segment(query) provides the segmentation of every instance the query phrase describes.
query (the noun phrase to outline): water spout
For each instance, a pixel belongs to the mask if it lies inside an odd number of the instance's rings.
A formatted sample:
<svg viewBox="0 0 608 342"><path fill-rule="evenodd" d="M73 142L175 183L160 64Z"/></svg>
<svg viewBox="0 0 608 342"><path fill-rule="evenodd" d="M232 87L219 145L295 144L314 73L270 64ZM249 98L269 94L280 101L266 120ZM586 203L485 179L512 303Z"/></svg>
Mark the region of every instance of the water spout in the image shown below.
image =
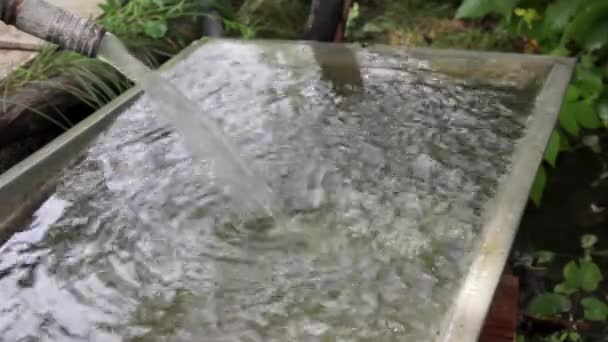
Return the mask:
<svg viewBox="0 0 608 342"><path fill-rule="evenodd" d="M29 34L51 43L56 44L65 49L74 51L89 57L95 57L106 31L103 27L88 19L82 18L65 10L52 5L43 0L0 0L0 18L3 22Z"/></svg>

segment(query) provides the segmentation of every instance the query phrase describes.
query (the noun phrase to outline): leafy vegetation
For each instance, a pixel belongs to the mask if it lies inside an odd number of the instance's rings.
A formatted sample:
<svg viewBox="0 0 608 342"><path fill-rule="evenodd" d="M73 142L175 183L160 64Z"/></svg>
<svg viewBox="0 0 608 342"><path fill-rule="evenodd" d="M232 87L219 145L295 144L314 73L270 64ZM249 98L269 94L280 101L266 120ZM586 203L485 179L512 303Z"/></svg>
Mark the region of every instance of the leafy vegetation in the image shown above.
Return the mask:
<svg viewBox="0 0 608 342"><path fill-rule="evenodd" d="M605 252L595 250L598 240L596 235L583 235L580 240L583 256L569 261L563 266L561 282L557 283L552 290L539 293L530 300L526 309L526 313L533 317L541 319L562 320L568 323L566 327L542 337L543 341L585 341L585 332L589 330L590 324L596 324L602 329L608 322L608 296L599 286L605 276L593 257L602 256ZM542 259L538 258L529 258L530 262L527 266L539 268L544 267L554 261L555 254L546 251L539 255L550 256L552 257Z"/></svg>
<svg viewBox="0 0 608 342"><path fill-rule="evenodd" d="M402 0L404 1L381 1L381 13L373 8L377 6L363 5L355 1L349 15L347 26L346 38L355 41L369 41L394 45L419 45L431 40L448 32L464 32L463 27L450 19L455 10L454 4L448 1Z"/></svg>
<svg viewBox="0 0 608 342"><path fill-rule="evenodd" d="M236 13L236 20L231 23L239 23L239 30L245 38L265 37L268 38L293 39L298 39L302 34L307 16L307 9L306 2L301 0L245 0Z"/></svg>
<svg viewBox="0 0 608 342"><path fill-rule="evenodd" d="M59 52L55 46L45 46L33 61L26 66L15 70L4 78L0 84L3 96L0 102L4 105L11 105L9 97L14 90L30 85L38 85L50 88L57 88L77 98L83 103L92 108L99 108L113 99L130 86L130 82L117 71L108 65L97 60L91 59L78 54L66 51ZM26 108L34 113L46 119L60 128L67 129L75 123L58 109L53 113L44 113L34 108ZM61 75L63 79L56 78Z"/></svg>
<svg viewBox="0 0 608 342"><path fill-rule="evenodd" d="M100 6L105 14L98 20L100 24L122 39L135 54L149 65L158 66L158 56L169 57L177 53L190 42L185 38L182 30L179 30L178 23L183 21L195 23L198 18L205 15L201 7L200 2L191 0L133 0L129 1L117 0L108 0Z"/></svg>
<svg viewBox="0 0 608 342"><path fill-rule="evenodd" d="M569 56L581 58L575 76L568 90L562 110L559 117L559 124L551 138L545 157L546 164L541 166L531 198L539 206L541 202L547 167L555 167L558 156L561 151L568 150L581 143L585 135L590 131L605 128L608 121L608 77L608 3L604 0L557 0L551 1L529 0L464 0L455 17L467 19L478 19L491 14L500 15L502 19L501 26L517 36L525 39L538 48L538 52L560 56Z"/></svg>
<svg viewBox="0 0 608 342"><path fill-rule="evenodd" d="M177 53L197 36L183 24L190 23L206 14L201 11L199 1L193 0L108 0L100 6L105 13L97 20L111 32L121 38L130 49L143 61L148 65L155 68L163 61ZM10 104L9 97L13 91L31 84L37 84L59 89L77 98L83 103L94 109L100 108L132 85L130 81L108 64L96 59L91 59L69 51L60 50L53 46L45 46L31 62L7 75L0 83L3 93L3 104ZM33 112L44 117L58 126L65 129L74 124L60 110L55 113L42 113L34 108L28 108Z"/></svg>

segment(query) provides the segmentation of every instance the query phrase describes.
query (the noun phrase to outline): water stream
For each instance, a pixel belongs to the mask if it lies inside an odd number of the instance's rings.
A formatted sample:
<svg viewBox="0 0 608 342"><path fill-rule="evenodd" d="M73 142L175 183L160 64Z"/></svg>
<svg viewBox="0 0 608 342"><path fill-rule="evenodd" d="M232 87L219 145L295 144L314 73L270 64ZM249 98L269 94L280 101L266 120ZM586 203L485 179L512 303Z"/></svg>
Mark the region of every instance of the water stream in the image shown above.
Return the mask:
<svg viewBox="0 0 608 342"><path fill-rule="evenodd" d="M140 86L152 100L152 104L157 108L157 112L170 122L183 137L191 152L197 158L201 160L210 160L216 177L221 178L224 182L225 191L236 199L242 213L262 209L278 221L284 221L281 204L262 176L260 176L240 154L238 149L224 135L221 128L204 114L201 116L201 109L173 85L133 56L119 39L111 34L106 34L99 48L98 57L112 65Z"/></svg>

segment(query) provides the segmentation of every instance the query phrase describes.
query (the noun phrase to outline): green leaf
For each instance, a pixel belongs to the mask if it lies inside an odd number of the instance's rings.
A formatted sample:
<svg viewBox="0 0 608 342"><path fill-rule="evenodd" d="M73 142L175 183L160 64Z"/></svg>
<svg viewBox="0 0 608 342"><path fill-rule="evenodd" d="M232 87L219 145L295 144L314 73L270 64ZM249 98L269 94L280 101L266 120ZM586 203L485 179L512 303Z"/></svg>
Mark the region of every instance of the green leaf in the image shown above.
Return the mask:
<svg viewBox="0 0 608 342"><path fill-rule="evenodd" d="M578 64L577 69L579 68L586 69L590 69L594 67L597 59L598 58L591 53L586 53L581 56L579 66Z"/></svg>
<svg viewBox="0 0 608 342"><path fill-rule="evenodd" d="M564 29L570 20L576 13L578 9L582 2L581 0L558 0L547 7L545 14L544 23L544 29L550 31L560 31Z"/></svg>
<svg viewBox="0 0 608 342"><path fill-rule="evenodd" d="M520 0L502 0L498 1L494 0L464 0L460 7L458 9L456 15L456 19L466 19L464 18L472 19L484 17L486 15L492 13L499 14L509 19L515 7Z"/></svg>
<svg viewBox="0 0 608 342"><path fill-rule="evenodd" d="M111 7L110 5L105 3L100 3L102 4L98 4L98 7L105 13L109 12L110 10L111 12Z"/></svg>
<svg viewBox="0 0 608 342"><path fill-rule="evenodd" d="M576 106L576 121L583 127L589 129L594 129L601 128L602 124L593 104L585 102L579 102Z"/></svg>
<svg viewBox="0 0 608 342"><path fill-rule="evenodd" d="M379 16L368 22L363 26L362 31L366 33L375 33L382 32L385 30L397 26L393 19L385 16Z"/></svg>
<svg viewBox="0 0 608 342"><path fill-rule="evenodd" d="M568 296L578 292L578 289L569 287L566 283L559 283L561 284L557 284L554 289L554 292L561 294L568 295Z"/></svg>
<svg viewBox="0 0 608 342"><path fill-rule="evenodd" d="M580 260L580 285L582 289L588 292L594 291L598 288L599 284L603 278L601 271L598 266L594 262L585 260Z"/></svg>
<svg viewBox="0 0 608 342"><path fill-rule="evenodd" d="M568 151L572 148L568 140L569 140L567 136L560 130L558 130L558 132L560 136L560 151Z"/></svg>
<svg viewBox="0 0 608 342"><path fill-rule="evenodd" d="M608 320L608 305L604 302L596 298L592 297L588 297L581 300L581 304L584 309L584 316L586 320L595 321L600 321L602 322Z"/></svg>
<svg viewBox="0 0 608 342"><path fill-rule="evenodd" d="M566 102L562 107L561 111L559 115L559 122L561 127L568 133L575 137L579 136L580 129L576 119L575 113L571 107L572 102Z"/></svg>
<svg viewBox="0 0 608 342"><path fill-rule="evenodd" d="M598 115L593 105L584 101L576 101L574 102L566 102L564 105L560 114L560 125L569 133L578 136L579 132L579 126L588 129L596 129L602 126Z"/></svg>
<svg viewBox="0 0 608 342"><path fill-rule="evenodd" d="M346 35L351 37L355 23L360 16L360 8L358 3L354 2L352 5L347 18L346 29Z"/></svg>
<svg viewBox="0 0 608 342"><path fill-rule="evenodd" d="M550 251L540 250L542 251L536 251L534 254L534 258L536 259L536 263L540 265L545 264L552 262L556 254Z"/></svg>
<svg viewBox="0 0 608 342"><path fill-rule="evenodd" d="M560 57L565 57L570 56L571 52L570 50L569 50L565 47L561 45L551 50L549 54L553 56Z"/></svg>
<svg viewBox="0 0 608 342"><path fill-rule="evenodd" d="M595 291L603 278L602 274L598 266L592 261L584 260L580 260L578 264L574 261L569 262L564 268L563 272L565 281L560 286L555 289L556 292L567 294L568 293L573 293L572 291L580 289L589 292Z"/></svg>
<svg viewBox="0 0 608 342"><path fill-rule="evenodd" d="M571 104L570 110L574 111L578 123L583 127L589 129L596 129L601 127L601 123L598 115L595 110L594 105L583 101L579 101Z"/></svg>
<svg viewBox="0 0 608 342"><path fill-rule="evenodd" d="M605 47L608 43L608 21L604 21L602 22L596 23L594 27L590 31L585 40L584 46L588 51L592 51L599 50Z"/></svg>
<svg viewBox="0 0 608 342"><path fill-rule="evenodd" d="M574 85L570 85L568 88L565 99L568 102L573 102L577 100L581 97L581 91L578 87Z"/></svg>
<svg viewBox="0 0 608 342"><path fill-rule="evenodd" d="M545 337L544 341L551 342L563 342L567 339L569 334L568 331L559 331L549 335L546 339Z"/></svg>
<svg viewBox="0 0 608 342"><path fill-rule="evenodd" d="M570 300L566 297L562 295L553 293L544 293L546 294L541 294L533 298L529 305L527 310L531 316L542 317L554 316L563 312L567 311L571 308L571 304Z"/></svg>
<svg viewBox="0 0 608 342"><path fill-rule="evenodd" d="M362 31L366 33L375 33L382 32L384 29L377 24L373 22L368 22L363 26Z"/></svg>
<svg viewBox="0 0 608 342"><path fill-rule="evenodd" d="M148 36L152 38L157 39L164 37L168 30L167 23L163 21L158 20L156 21L148 21L144 23L144 31Z"/></svg>
<svg viewBox="0 0 608 342"><path fill-rule="evenodd" d="M581 337L579 333L575 331L570 331L569 333L569 337L572 342L577 342L581 341Z"/></svg>
<svg viewBox="0 0 608 342"><path fill-rule="evenodd" d="M564 284L566 289L579 289L581 283L580 278L581 280L580 269L575 261L571 261L563 268L563 273L565 281Z"/></svg>
<svg viewBox="0 0 608 342"><path fill-rule="evenodd" d="M602 154L602 149L599 136L595 135L588 135L584 137L583 137L582 141L583 145L584 145L591 149L594 153L598 154Z"/></svg>
<svg viewBox="0 0 608 342"><path fill-rule="evenodd" d="M567 27L562 39L562 45L566 45L570 41L576 41L580 46L584 46L587 38L590 34L591 30L595 27L596 23L599 23L605 20L608 16L608 1L599 0L591 2L590 5L586 6L578 12L573 21Z"/></svg>
<svg viewBox="0 0 608 342"><path fill-rule="evenodd" d="M585 67L581 64L582 65L577 66L576 75L576 86L581 90L581 94L584 98L588 98L595 99L599 97L602 92L604 88L602 78L600 73L590 68Z"/></svg>
<svg viewBox="0 0 608 342"><path fill-rule="evenodd" d="M540 207L544 191L546 185L547 177L545 169L542 164L538 169L536 177L532 186L530 196L534 204L538 207Z"/></svg>
<svg viewBox="0 0 608 342"><path fill-rule="evenodd" d="M517 337L516 342L525 342L526 340L524 335L517 335Z"/></svg>
<svg viewBox="0 0 608 342"><path fill-rule="evenodd" d="M547 147L545 151L544 158L552 167L555 167L556 162L560 149L560 136L557 131L554 130L551 136Z"/></svg>
<svg viewBox="0 0 608 342"><path fill-rule="evenodd" d="M598 238L596 235L590 234L586 234L581 237L581 245L583 249L587 249L591 248L598 242Z"/></svg>
<svg viewBox="0 0 608 342"><path fill-rule="evenodd" d="M534 31L534 22L538 20L540 16L536 10L537 9L531 8L516 8L514 12L516 16L520 17L527 26L529 30Z"/></svg>
<svg viewBox="0 0 608 342"><path fill-rule="evenodd" d="M604 125L604 126L608 126L608 98L604 97L598 102L597 107L598 116Z"/></svg>

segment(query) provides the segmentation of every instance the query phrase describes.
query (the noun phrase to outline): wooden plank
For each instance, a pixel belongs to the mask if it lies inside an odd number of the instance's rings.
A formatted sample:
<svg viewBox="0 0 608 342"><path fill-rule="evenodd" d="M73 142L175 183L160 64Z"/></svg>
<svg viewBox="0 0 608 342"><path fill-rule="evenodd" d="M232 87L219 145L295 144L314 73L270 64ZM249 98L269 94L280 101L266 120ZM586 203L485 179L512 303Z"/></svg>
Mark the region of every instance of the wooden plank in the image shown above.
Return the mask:
<svg viewBox="0 0 608 342"><path fill-rule="evenodd" d="M30 60L38 53L34 51L28 51L9 49L0 49L0 80L4 79L10 72L16 69Z"/></svg>
<svg viewBox="0 0 608 342"><path fill-rule="evenodd" d="M37 55L37 51L41 48L43 44L42 40L25 33L21 32L14 28L0 22L0 79L4 78L12 71L29 61ZM98 6L105 0L45 0L52 4L66 9L80 16L90 18L99 16L103 12Z"/></svg>
<svg viewBox="0 0 608 342"><path fill-rule="evenodd" d="M3 49L12 48L11 45L23 45L29 47L25 50L36 50L42 45L42 41L34 37L20 31L13 27L0 22L0 45ZM19 49L18 47L13 49Z"/></svg>
<svg viewBox="0 0 608 342"><path fill-rule="evenodd" d="M501 279L494 295L494 298L480 337L479 342L512 342L516 341L516 334L518 311L519 285L519 279L511 275L504 274Z"/></svg>

